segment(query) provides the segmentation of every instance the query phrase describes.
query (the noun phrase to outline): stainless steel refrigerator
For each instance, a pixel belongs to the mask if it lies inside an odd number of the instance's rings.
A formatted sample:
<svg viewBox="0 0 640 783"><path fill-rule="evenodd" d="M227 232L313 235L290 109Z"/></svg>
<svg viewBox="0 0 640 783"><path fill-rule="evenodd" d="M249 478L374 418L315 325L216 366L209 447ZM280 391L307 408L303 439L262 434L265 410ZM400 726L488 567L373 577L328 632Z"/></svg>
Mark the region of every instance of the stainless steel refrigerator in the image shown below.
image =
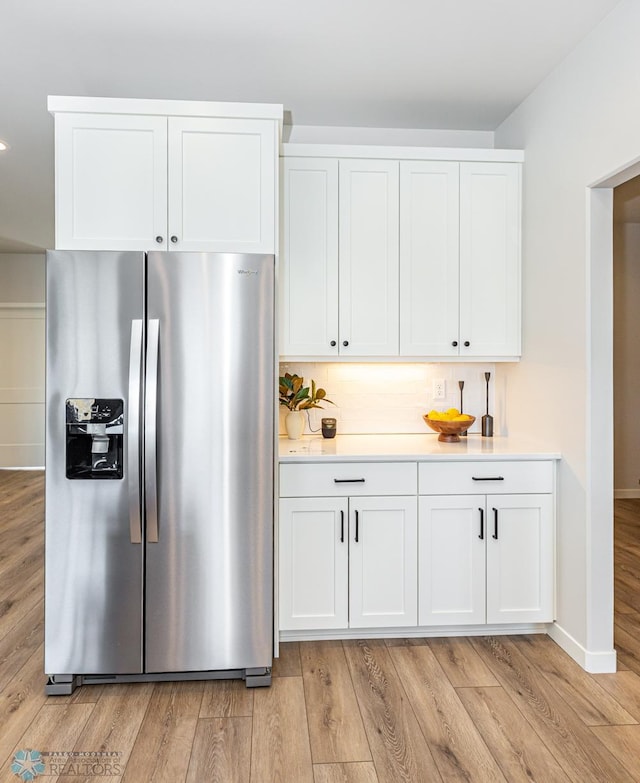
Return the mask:
<svg viewBox="0 0 640 783"><path fill-rule="evenodd" d="M274 256L229 254L48 251L47 274L45 669L48 693L68 693L84 682L244 676L248 685L269 685L273 644L273 511L275 355L274 350Z"/></svg>

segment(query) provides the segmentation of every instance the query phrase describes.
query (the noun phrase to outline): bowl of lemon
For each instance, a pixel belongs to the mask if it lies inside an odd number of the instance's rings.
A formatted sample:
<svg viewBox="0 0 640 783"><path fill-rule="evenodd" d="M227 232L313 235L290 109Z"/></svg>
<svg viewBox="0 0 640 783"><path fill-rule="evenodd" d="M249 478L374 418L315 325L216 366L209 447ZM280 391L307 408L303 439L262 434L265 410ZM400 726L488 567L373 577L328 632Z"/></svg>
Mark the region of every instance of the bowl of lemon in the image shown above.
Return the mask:
<svg viewBox="0 0 640 783"><path fill-rule="evenodd" d="M468 414L462 414L457 408L451 408L446 411L440 411L432 410L427 414L423 415L423 419L430 428L439 434L438 441L450 443L459 442L461 433L466 431L475 422L475 417Z"/></svg>

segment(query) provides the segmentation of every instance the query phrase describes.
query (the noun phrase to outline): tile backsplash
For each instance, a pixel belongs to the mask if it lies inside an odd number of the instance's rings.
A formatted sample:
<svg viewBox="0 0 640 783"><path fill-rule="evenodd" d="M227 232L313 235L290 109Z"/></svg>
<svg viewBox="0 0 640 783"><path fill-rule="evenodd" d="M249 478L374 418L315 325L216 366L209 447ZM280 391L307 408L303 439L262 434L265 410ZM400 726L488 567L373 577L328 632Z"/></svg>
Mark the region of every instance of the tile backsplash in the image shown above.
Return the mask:
<svg viewBox="0 0 640 783"><path fill-rule="evenodd" d="M477 417L470 432L480 432L481 424L480 419L486 408L485 399L486 389L484 372L491 372L489 391L489 411L494 417L494 431L496 435L507 434L501 430L504 408L504 396L493 363L453 364L318 363L288 362L280 364L280 376L287 372L304 376L306 386L313 380L327 392L327 396L336 406L328 404L322 409L310 409L305 434L320 428L322 416L335 416L339 434L418 433L431 432L421 417L433 408L440 410L460 406L459 380L464 381L464 411ZM445 379L445 399L433 399L433 382L437 379ZM285 408L280 406L280 433L285 435L284 422Z"/></svg>

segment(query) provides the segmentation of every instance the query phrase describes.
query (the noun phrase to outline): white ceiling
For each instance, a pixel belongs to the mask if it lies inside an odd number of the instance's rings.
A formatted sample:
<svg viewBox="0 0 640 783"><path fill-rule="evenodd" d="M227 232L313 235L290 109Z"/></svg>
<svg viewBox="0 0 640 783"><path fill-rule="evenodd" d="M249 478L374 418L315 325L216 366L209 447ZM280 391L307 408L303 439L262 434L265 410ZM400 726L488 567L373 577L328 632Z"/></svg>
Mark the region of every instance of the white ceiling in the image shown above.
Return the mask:
<svg viewBox="0 0 640 783"><path fill-rule="evenodd" d="M47 94L273 102L282 103L292 124L408 128L494 130L533 89L619 2L615 0L328 0L319 3L306 0L116 0L3 0L1 7L2 43L0 50L0 137L11 144L11 151L0 154L0 252L27 252L53 245L53 123L45 108Z"/></svg>

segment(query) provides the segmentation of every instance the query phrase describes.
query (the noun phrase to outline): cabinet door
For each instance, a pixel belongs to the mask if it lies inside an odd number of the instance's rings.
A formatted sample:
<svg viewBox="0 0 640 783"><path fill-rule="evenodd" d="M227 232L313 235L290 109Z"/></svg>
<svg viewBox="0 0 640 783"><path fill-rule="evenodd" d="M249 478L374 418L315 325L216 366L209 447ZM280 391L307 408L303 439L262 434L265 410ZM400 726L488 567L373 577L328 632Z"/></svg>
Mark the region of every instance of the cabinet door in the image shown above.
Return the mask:
<svg viewBox="0 0 640 783"><path fill-rule="evenodd" d="M548 622L553 620L554 551L553 542L553 510L552 495L493 495L487 497L488 528L487 547L487 623Z"/></svg>
<svg viewBox="0 0 640 783"><path fill-rule="evenodd" d="M279 626L281 630L343 628L348 627L348 502L346 498L286 498L280 500L279 533Z"/></svg>
<svg viewBox="0 0 640 783"><path fill-rule="evenodd" d="M340 274L339 291L340 353L346 356L389 356L398 354L399 347L398 296L399 250L398 246L399 226L399 164L395 161L373 160L341 160L339 174L339 232Z"/></svg>
<svg viewBox="0 0 640 783"><path fill-rule="evenodd" d="M291 356L334 356L338 354L338 161L318 158L285 158L282 164L282 249L280 268L280 305L281 329L280 354Z"/></svg>
<svg viewBox="0 0 640 783"><path fill-rule="evenodd" d="M516 356L520 354L520 178L521 166L516 163L485 163L460 163L460 355L465 357L480 356Z"/></svg>
<svg viewBox="0 0 640 783"><path fill-rule="evenodd" d="M166 161L167 117L63 113L56 115L56 248L92 250L134 250L167 249L167 165Z"/></svg>
<svg viewBox="0 0 640 783"><path fill-rule="evenodd" d="M367 498L351 498L349 502L349 549L350 553L349 570L349 609L350 627L361 628L390 627L396 626L403 627L417 625L417 497L371 497Z"/></svg>
<svg viewBox="0 0 640 783"><path fill-rule="evenodd" d="M419 497L419 625L444 625L485 624L485 542L486 536L485 495L437 496Z"/></svg>
<svg viewBox="0 0 640 783"><path fill-rule="evenodd" d="M408 161L400 163L400 354L406 356L458 356L459 254L459 164L451 162L424 162Z"/></svg>
<svg viewBox="0 0 640 783"><path fill-rule="evenodd" d="M170 248L175 250L250 253L275 253L275 211L277 154L275 122L270 120L195 118L169 117L168 165L169 177L169 220Z"/></svg>

